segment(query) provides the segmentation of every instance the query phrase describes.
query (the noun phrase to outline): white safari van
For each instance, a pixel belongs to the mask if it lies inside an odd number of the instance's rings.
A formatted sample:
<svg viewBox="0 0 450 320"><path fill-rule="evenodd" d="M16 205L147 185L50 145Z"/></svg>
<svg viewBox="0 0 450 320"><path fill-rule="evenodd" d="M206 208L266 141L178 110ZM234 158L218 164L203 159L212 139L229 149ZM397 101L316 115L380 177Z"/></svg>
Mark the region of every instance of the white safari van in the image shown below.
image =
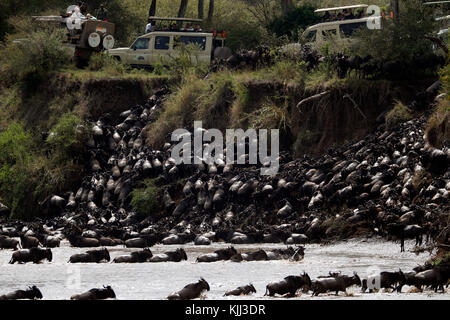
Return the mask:
<svg viewBox="0 0 450 320"><path fill-rule="evenodd" d="M154 22L174 22L168 27L160 25L154 26L150 32L137 38L129 48L108 49L108 53L123 63L128 64L134 67L151 67L154 63L167 62L175 57L180 52L176 48L183 45L191 45L190 57L193 64L209 64L218 46L223 46L222 32L220 38L216 32L203 32L198 25L193 27L189 24L185 27L180 27L182 23L191 22L195 22L199 23L203 20L196 19L180 18L169 18L149 17Z"/></svg>
<svg viewBox="0 0 450 320"><path fill-rule="evenodd" d="M381 17L376 13L370 17L366 17L364 11L371 8L367 5L361 4L363 5L357 5L340 7L319 9L314 12L319 13L325 13L327 16L326 21L309 27L303 32L303 38L306 39L307 43L313 47L317 47L321 45L327 40L342 41L348 40L357 29L363 27L371 29L381 29ZM338 12L341 16L331 15L330 12ZM352 11L358 9L360 13L359 15L353 13ZM348 15L346 18L342 12ZM340 16L342 19L338 20Z"/></svg>

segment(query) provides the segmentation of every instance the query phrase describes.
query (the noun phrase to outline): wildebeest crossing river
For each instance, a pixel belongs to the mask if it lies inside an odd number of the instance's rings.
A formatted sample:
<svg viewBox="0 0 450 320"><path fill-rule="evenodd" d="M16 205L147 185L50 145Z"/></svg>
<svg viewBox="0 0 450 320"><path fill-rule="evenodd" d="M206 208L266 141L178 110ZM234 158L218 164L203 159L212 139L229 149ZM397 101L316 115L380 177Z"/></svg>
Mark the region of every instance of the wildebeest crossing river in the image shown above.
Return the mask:
<svg viewBox="0 0 450 320"><path fill-rule="evenodd" d="M215 244L208 246L196 246L189 244L180 246L158 245L150 248L156 254L182 247L187 251L188 260L179 262L145 263L110 263L68 264L71 255L87 251L84 249L70 247L68 241L63 241L60 248L53 249L53 261L40 264L8 264L13 250L0 250L0 294L24 288L30 285L36 285L42 292L44 299L69 299L73 294L108 285L112 286L118 299L164 299L172 292L180 289L188 283L196 282L201 276L207 280L211 290L206 292L205 299L275 299L270 297L263 297L268 282L278 281L289 275L299 275L305 270L313 279L321 275L327 275L329 271L338 271L351 275L355 270L362 278L375 271L396 271L400 268L406 272L429 259L429 252L417 254L407 251L400 254L398 243L388 242L378 239L356 239L324 246L313 244L305 246L305 255L303 260L299 262L284 260L271 261L235 262L227 261L208 263L196 263L195 260L199 255L212 252L217 249L227 247L227 244ZM312 298L311 293L299 295L296 299L450 299L449 289L444 293L436 293L428 289L421 293L406 293L410 287L405 286L400 294L383 292L375 293L361 293L360 288L355 286L347 289L348 295L341 293L337 296L331 293ZM224 297L224 292L249 283L253 284L257 292L250 296L238 297ZM283 246L275 245L234 245L238 251L249 251L261 248L268 250ZM117 256L129 253L132 249L117 247L109 248L111 261ZM407 241L406 248L413 248L413 242Z"/></svg>

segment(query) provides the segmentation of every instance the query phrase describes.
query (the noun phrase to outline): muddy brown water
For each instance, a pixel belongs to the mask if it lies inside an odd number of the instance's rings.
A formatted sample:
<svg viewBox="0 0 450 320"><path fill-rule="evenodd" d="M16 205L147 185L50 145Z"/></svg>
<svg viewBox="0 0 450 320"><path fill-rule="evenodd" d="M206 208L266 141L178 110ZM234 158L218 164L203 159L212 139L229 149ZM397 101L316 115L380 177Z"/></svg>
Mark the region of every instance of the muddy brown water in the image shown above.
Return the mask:
<svg viewBox="0 0 450 320"><path fill-rule="evenodd" d="M361 278L377 271L395 271L400 268L405 272L429 259L429 252L417 254L410 251L413 247L413 241L406 242L406 252L400 253L400 244L377 239L355 239L324 246L314 244L305 246L305 258L301 262L279 261L245 262L237 263L232 262L196 263L194 259L201 254L212 252L219 248L227 247L227 244L213 244L209 246L196 246L189 244L178 246L157 245L151 248L153 253L160 253L182 247L186 250L189 260L181 262L130 264L101 263L97 264L72 264L66 263L72 254L84 252L88 249L70 247L67 241L63 241L60 248L53 249L53 259L52 263L12 265L8 264L12 254L12 250L0 250L0 294L24 288L29 285L35 285L39 287L45 299L69 299L72 294L83 292L95 287L111 285L119 299L165 299L169 294L202 277L208 281L211 289L203 298L208 300L213 299L274 299L267 297L263 297L266 285L270 282L280 280L289 275L297 275L306 271L312 279L320 275L326 275L330 271L340 271L344 274L352 274L355 270ZM311 298L311 294L303 294L295 299L450 299L450 288L444 293L435 293L429 290L422 293L405 293L409 288L405 286L402 293L360 293L360 289L356 287L349 288L347 297L342 292L337 296L329 294ZM223 297L224 292L252 282L257 291L253 296L240 297ZM284 247L278 243L268 245L235 245L239 252L255 250L262 248L267 250ZM111 260L118 256L134 250L122 247L109 248Z"/></svg>

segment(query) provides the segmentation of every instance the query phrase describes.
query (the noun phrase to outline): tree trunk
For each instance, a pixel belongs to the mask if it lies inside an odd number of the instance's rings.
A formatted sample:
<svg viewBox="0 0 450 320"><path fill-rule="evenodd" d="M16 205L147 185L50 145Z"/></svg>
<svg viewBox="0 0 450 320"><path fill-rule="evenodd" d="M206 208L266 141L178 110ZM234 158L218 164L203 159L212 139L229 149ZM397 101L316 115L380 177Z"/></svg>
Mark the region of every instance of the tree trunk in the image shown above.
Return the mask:
<svg viewBox="0 0 450 320"><path fill-rule="evenodd" d="M282 0L282 4L281 2L282 8L282 14L285 15L286 15L290 8L293 4L292 0Z"/></svg>
<svg viewBox="0 0 450 320"><path fill-rule="evenodd" d="M184 18L186 14L188 4L188 0L181 0L178 15L179 18Z"/></svg>
<svg viewBox="0 0 450 320"><path fill-rule="evenodd" d="M151 16L155 16L156 14L156 8L157 0L152 0L151 5L149 9L149 17Z"/></svg>
<svg viewBox="0 0 450 320"><path fill-rule="evenodd" d="M390 1L392 2L393 11L394 15L394 18L396 21L399 17L399 0L394 0Z"/></svg>
<svg viewBox="0 0 450 320"><path fill-rule="evenodd" d="M204 19L204 0L198 0L198 19Z"/></svg>
<svg viewBox="0 0 450 320"><path fill-rule="evenodd" d="M209 22L211 22L213 17L214 11L214 0L210 0L209 5L208 15L207 20Z"/></svg>

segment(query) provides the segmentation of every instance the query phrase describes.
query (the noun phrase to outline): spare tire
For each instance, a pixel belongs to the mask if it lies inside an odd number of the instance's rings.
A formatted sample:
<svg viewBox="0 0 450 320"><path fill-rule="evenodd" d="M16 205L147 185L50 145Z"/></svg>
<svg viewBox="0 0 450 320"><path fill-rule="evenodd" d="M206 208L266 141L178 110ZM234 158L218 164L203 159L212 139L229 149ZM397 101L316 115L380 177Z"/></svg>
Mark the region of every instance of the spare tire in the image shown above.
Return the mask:
<svg viewBox="0 0 450 320"><path fill-rule="evenodd" d="M89 46L93 48L97 48L99 46L101 42L101 38L99 34L95 32L94 32L90 34L88 38L88 42Z"/></svg>
<svg viewBox="0 0 450 320"><path fill-rule="evenodd" d="M106 35L103 40L103 48L107 50L112 49L114 47L115 41L114 37L111 35Z"/></svg>

